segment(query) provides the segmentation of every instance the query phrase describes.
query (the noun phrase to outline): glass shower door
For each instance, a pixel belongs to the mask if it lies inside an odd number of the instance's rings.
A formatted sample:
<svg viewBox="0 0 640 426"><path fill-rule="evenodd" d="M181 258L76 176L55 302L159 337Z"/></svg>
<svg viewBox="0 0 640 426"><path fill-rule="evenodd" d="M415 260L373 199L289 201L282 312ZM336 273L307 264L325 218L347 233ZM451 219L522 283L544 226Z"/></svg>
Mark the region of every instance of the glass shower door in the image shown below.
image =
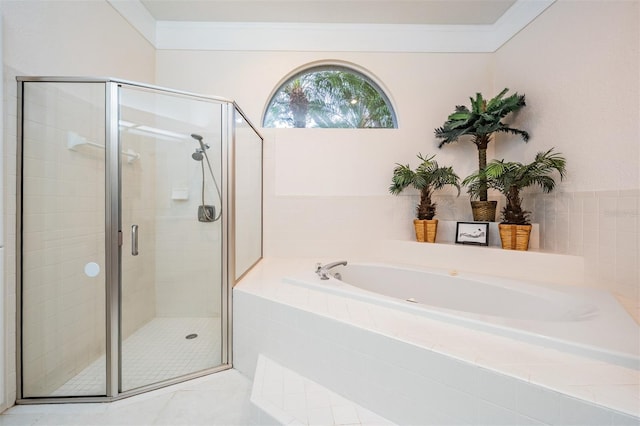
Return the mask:
<svg viewBox="0 0 640 426"><path fill-rule="evenodd" d="M20 188L18 243L19 266L18 273L20 310L19 323L21 387L18 398L80 396L102 396L106 395L105 252L105 98L104 83L60 83L35 81L23 83L22 98L19 184Z"/></svg>
<svg viewBox="0 0 640 426"><path fill-rule="evenodd" d="M122 85L119 90L119 134L121 151L120 180L122 246L121 250L120 391L124 392L185 376L223 364L222 349L223 332L221 319L224 315L222 263L221 171L222 147L222 105L211 101L138 87Z"/></svg>

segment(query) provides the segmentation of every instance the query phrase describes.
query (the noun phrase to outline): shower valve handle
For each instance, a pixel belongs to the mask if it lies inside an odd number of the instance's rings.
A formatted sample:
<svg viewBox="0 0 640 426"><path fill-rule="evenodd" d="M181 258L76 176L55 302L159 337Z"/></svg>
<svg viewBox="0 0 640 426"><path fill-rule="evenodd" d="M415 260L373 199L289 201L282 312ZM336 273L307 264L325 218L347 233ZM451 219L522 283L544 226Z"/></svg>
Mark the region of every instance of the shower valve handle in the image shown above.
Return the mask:
<svg viewBox="0 0 640 426"><path fill-rule="evenodd" d="M132 225L131 228L131 252L132 256L137 256L138 254L138 225Z"/></svg>

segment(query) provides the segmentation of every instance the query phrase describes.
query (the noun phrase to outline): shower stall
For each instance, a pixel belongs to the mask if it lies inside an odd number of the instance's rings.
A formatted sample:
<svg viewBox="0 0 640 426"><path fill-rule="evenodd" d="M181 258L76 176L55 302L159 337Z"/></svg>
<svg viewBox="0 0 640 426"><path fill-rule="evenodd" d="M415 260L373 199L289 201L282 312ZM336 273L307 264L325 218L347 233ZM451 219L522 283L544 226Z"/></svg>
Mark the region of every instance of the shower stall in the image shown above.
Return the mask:
<svg viewBox="0 0 640 426"><path fill-rule="evenodd" d="M107 401L129 396L232 367L231 292L233 284L262 257L262 137L233 101L110 78L18 77L17 224L16 234L18 402Z"/></svg>

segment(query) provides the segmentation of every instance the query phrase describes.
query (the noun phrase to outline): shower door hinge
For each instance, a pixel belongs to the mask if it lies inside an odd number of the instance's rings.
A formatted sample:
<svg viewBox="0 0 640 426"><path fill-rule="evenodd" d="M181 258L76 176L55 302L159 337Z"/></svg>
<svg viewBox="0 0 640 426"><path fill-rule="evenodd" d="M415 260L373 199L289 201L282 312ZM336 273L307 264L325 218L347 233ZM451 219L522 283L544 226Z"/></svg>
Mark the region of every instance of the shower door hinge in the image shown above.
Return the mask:
<svg viewBox="0 0 640 426"><path fill-rule="evenodd" d="M123 244L123 235L121 230L119 230L118 233L118 245L120 248Z"/></svg>

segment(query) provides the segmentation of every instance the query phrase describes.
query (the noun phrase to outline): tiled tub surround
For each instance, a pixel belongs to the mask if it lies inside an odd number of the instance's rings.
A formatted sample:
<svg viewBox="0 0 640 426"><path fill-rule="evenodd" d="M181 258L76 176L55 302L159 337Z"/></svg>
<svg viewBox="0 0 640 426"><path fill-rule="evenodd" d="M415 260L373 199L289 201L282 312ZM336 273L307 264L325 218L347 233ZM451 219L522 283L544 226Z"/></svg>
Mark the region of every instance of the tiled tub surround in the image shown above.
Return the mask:
<svg viewBox="0 0 640 426"><path fill-rule="evenodd" d="M550 194L541 194L534 190L524 193L524 208L532 212L531 221L539 226L539 247L532 251L583 256L585 263L585 279L578 284L604 289L614 294L636 320L640 323L640 208L640 190L566 192L561 188ZM313 196L280 195L270 198L266 191L265 228L265 254L278 257L323 256L330 247L341 250L336 241L355 240L369 234L374 238L413 241L415 237L412 222L418 197L409 192L405 195ZM451 243L455 222L472 220L468 197L439 194L433 198L438 205L437 219L443 222L438 231L437 242ZM490 195L490 199L498 201L498 211L504 206L504 197ZM498 242L491 234L489 240ZM447 220L451 228L447 230Z"/></svg>
<svg viewBox="0 0 640 426"><path fill-rule="evenodd" d="M640 413L640 373L636 370L422 317L359 301L286 284L283 277L307 272L314 262L333 259L282 259L266 258L234 288L234 366L251 377L260 353L394 422L404 424L558 424L602 425L638 424ZM547 255L548 261L544 269L554 270L564 265L575 274L579 269L570 256ZM514 265L514 259L537 253L505 253ZM397 249L408 245L403 242L387 242L383 245ZM450 248L469 252L478 248L454 246Z"/></svg>
<svg viewBox="0 0 640 426"><path fill-rule="evenodd" d="M526 190L523 199L523 207L532 213L530 218L534 225L530 249L539 250L544 252L582 256L585 261L585 276L584 285L610 291L640 324L640 190L563 192L558 190L550 194L543 194L536 190ZM435 195L438 205L438 217L443 223L439 225L437 242L450 242L456 220L471 220L468 200L463 196L456 198L446 195ZM498 235L495 231L490 234L490 245L499 244ZM498 203L498 216L504 204L504 197L493 197ZM417 197L407 197L415 204ZM405 238L413 238L408 232Z"/></svg>
<svg viewBox="0 0 640 426"><path fill-rule="evenodd" d="M540 225L540 249L545 251L583 256L585 260L585 285L606 289L615 295L632 316L640 323L640 190L616 191L559 192L550 194L531 194L530 203L526 208L532 211L532 220Z"/></svg>

